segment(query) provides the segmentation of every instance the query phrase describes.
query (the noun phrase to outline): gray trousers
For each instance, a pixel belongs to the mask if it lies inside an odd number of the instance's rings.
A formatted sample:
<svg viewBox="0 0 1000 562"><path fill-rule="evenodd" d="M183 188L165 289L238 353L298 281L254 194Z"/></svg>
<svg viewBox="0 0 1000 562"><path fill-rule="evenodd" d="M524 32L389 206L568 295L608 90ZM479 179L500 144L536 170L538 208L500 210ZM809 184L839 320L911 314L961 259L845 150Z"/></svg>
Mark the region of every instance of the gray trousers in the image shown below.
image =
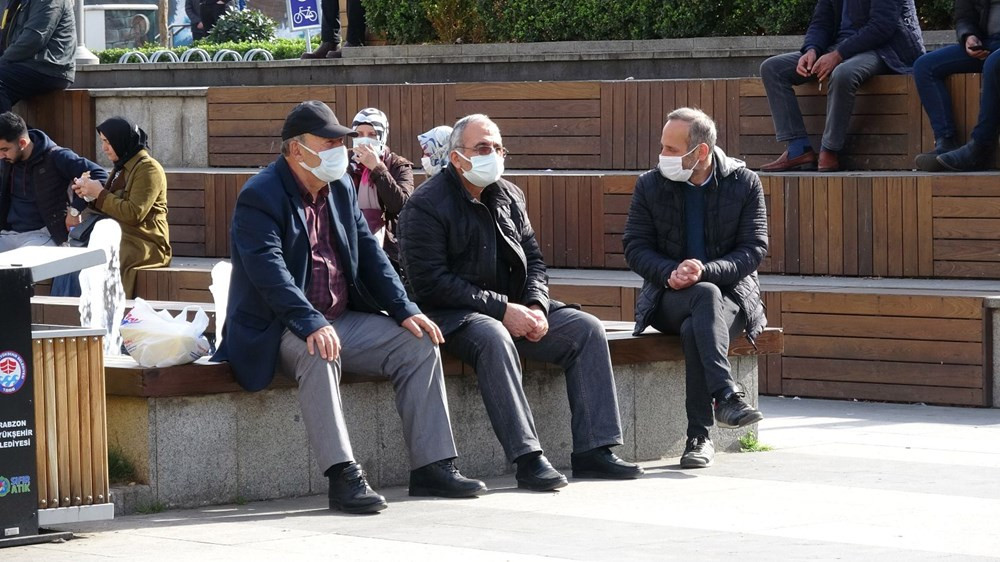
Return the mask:
<svg viewBox="0 0 1000 562"><path fill-rule="evenodd" d="M31 246L55 246L57 245L51 236L47 228L44 227L38 230L23 232L17 232L9 230L0 231L0 252L4 252L22 247Z"/></svg>
<svg viewBox="0 0 1000 562"><path fill-rule="evenodd" d="M305 341L286 329L280 343L279 370L298 382L298 398L310 444L317 458L318 466L324 470L335 464L354 460L343 411L339 385L342 371L387 376L394 387L396 407L401 419L412 470L442 459L456 457L457 453L450 424L439 349L427 335L419 339L387 316L348 311L331 323L341 342L340 356L332 362L324 361L319 354L309 355Z"/></svg>
<svg viewBox="0 0 1000 562"><path fill-rule="evenodd" d="M563 308L553 312L548 316L549 332L537 343L521 338L514 340L501 322L491 317L479 314L459 330L448 335L443 348L474 368L477 374L480 391L495 433L509 460L541 449L531 411L522 384L521 357L555 364L564 369L570 409L574 452L583 452L597 447L623 444L616 390L606 336L602 323L591 315L571 308Z"/></svg>
<svg viewBox="0 0 1000 562"><path fill-rule="evenodd" d="M874 51L865 51L845 60L834 69L824 87L828 88L826 118L821 148L839 152L844 146L855 99L855 94L860 85L874 75L889 73L889 68ZM777 140L782 142L797 138L808 137L793 86L816 80L815 77L802 77L795 70L802 53L794 52L770 57L761 64L761 74L774 124Z"/></svg>

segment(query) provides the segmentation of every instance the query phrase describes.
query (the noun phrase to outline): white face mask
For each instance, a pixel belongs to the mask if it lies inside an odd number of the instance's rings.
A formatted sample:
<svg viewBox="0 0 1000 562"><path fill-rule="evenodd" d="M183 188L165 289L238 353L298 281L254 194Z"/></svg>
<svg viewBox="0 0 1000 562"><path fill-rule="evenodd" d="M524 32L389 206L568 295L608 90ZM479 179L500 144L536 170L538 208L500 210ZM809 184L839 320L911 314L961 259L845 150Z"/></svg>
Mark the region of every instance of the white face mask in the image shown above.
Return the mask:
<svg viewBox="0 0 1000 562"><path fill-rule="evenodd" d="M314 151L304 144L300 143L300 147L313 154L319 156L321 160L320 164L315 167L311 167L300 161L299 165L312 173L318 180L328 183L339 179L343 177L347 170L348 164L348 154L345 146L341 146L318 152Z"/></svg>
<svg viewBox="0 0 1000 562"><path fill-rule="evenodd" d="M353 140L353 146L356 147L364 145L368 145L372 147L378 153L382 153L382 145L380 141L376 138L364 137L355 137Z"/></svg>
<svg viewBox="0 0 1000 562"><path fill-rule="evenodd" d="M694 170L694 166L690 169L683 168L682 159L695 151L698 147L697 146L690 151L682 156L666 156L660 155L659 158L658 168L662 176L669 180L679 182L685 182L689 180Z"/></svg>
<svg viewBox="0 0 1000 562"><path fill-rule="evenodd" d="M421 159L421 164L424 171L428 177L430 177L436 174L440 171L441 167L439 164L434 164L431 159L431 158L427 156L423 156Z"/></svg>
<svg viewBox="0 0 1000 562"><path fill-rule="evenodd" d="M497 150L490 154L473 156L471 159L456 151L459 156L473 165L472 169L467 171L462 171L463 175L469 182L478 187L484 188L498 181L503 174L504 170L504 159Z"/></svg>

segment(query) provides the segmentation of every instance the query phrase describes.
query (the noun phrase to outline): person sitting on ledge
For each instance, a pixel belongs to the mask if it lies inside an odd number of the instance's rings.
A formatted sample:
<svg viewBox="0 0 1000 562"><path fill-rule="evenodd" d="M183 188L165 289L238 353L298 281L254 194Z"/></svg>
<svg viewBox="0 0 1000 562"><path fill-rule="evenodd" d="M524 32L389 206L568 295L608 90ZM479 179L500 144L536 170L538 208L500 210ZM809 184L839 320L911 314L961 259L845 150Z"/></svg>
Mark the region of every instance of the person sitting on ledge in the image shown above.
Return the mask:
<svg viewBox="0 0 1000 562"><path fill-rule="evenodd" d="M418 143L420 144L423 154L421 160L421 164L425 174L428 179L447 167L448 163L448 140L452 132L452 127L445 125L441 125L417 136Z"/></svg>
<svg viewBox="0 0 1000 562"><path fill-rule="evenodd" d="M167 178L162 166L148 153L147 132L122 117L112 117L98 125L97 130L102 144L101 149L113 164L110 180L104 183L92 178L80 178L72 185L76 194L90 201L90 208L78 217L82 221L93 211L117 220L122 230L120 257L121 278L126 298L133 298L138 270L162 267L170 263L172 254L167 217Z"/></svg>
<svg viewBox="0 0 1000 562"><path fill-rule="evenodd" d="M106 171L96 163L81 157L69 149L57 146L43 131L28 128L21 117L11 112L0 114L0 252L26 246L56 246L64 244L68 238L68 228L79 223L78 215L86 206L86 202L78 196L69 197L67 192L74 179L87 175L94 180L104 182L108 176Z"/></svg>
<svg viewBox="0 0 1000 562"><path fill-rule="evenodd" d="M74 13L74 2L70 0L8 0L0 24L0 112L10 111L15 104L24 99L48 92L66 89L75 79L75 60L77 37Z"/></svg>
<svg viewBox="0 0 1000 562"><path fill-rule="evenodd" d="M761 166L761 172L776 172L817 169L821 172L833 172L840 169L839 154L844 147L857 89L873 75L890 73L909 74L913 61L925 51L914 0L818 0L801 51L771 57L763 62L760 70L778 141L787 143L787 148L777 160ZM818 158L811 145L793 87L817 79L821 89L827 87L825 128Z"/></svg>
<svg viewBox="0 0 1000 562"><path fill-rule="evenodd" d="M298 399L310 445L329 482L329 508L351 513L374 513L387 507L385 498L371 490L361 466L355 460L346 424L339 385L343 371L382 375L392 381L410 460L410 496L474 497L487 491L484 483L463 477L453 462L457 454L449 418L439 346L443 339L440 329L412 303L358 207L356 193L347 172L349 158L344 139L358 134L339 123L332 110L320 101L304 101L288 114L282 129L281 157L248 181L238 196L231 227L232 271L223 341L213 360L229 362L237 382L250 392L265 389L278 371L298 382Z"/></svg>
<svg viewBox="0 0 1000 562"><path fill-rule="evenodd" d="M1000 3L983 0L956 0L954 10L958 43L934 51L919 58L914 65L914 77L921 101L933 129L935 140L934 152L918 155L915 161L917 168L928 172L979 170L989 168L1000 130ZM959 147L949 90L944 80L952 74L982 72L982 83L978 118L968 143Z"/></svg>
<svg viewBox="0 0 1000 562"><path fill-rule="evenodd" d="M743 427L763 419L762 413L744 401L744 395L733 375L728 355L730 339L744 331L751 344L767 325L756 271L767 250L768 237L765 202L760 179L739 160L728 157L716 144L716 127L711 118L698 109L682 108L670 112L662 132L658 169L646 172L637 179L622 239L628 267L643 277L644 283L635 306L636 325L634 332L637 336L650 325L660 332L680 335L685 357L686 381L687 443L680 461L681 468L702 468L712 465L715 450L708 432L714 418L721 428Z"/></svg>
<svg viewBox="0 0 1000 562"><path fill-rule="evenodd" d="M306 52L301 55L302 59L342 58L341 38L340 0L321 0L321 44L312 52ZM363 45L367 30L366 25L365 10L361 0L347 0L347 7L348 27L346 47L359 47Z"/></svg>
<svg viewBox="0 0 1000 562"><path fill-rule="evenodd" d="M518 488L547 492L567 485L568 481L544 456L522 382L521 357L551 363L564 369L571 414L572 442L571 464L575 478L632 479L643 475L643 468L618 458L609 448L623 444L616 388L604 326L594 316L549 298L546 268L526 211L524 195L517 186L502 178L505 153L498 126L485 115L470 115L456 122L449 141L450 166L417 188L400 215L400 243L406 277L415 297L448 338L442 347L474 368L490 422L508 460L515 464Z"/></svg>

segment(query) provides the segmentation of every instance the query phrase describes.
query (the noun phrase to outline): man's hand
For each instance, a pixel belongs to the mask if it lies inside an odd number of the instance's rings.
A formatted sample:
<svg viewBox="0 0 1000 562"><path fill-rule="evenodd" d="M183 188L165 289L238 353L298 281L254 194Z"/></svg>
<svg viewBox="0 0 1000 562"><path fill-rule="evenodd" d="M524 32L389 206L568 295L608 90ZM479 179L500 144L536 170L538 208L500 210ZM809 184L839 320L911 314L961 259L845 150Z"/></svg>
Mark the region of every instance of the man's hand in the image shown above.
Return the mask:
<svg viewBox="0 0 1000 562"><path fill-rule="evenodd" d="M808 49L799 59L796 68L796 72L803 77L810 77L812 74L814 65L817 59L817 52L813 49Z"/></svg>
<svg viewBox="0 0 1000 562"><path fill-rule="evenodd" d="M970 35L966 37L965 46L966 53L971 57L981 60L985 60L989 56L990 51L985 49L980 39L974 35ZM978 49L974 49L974 47L979 47Z"/></svg>
<svg viewBox="0 0 1000 562"><path fill-rule="evenodd" d="M424 332L428 333L433 343L439 345L445 342L442 332L436 324L423 314L417 314L408 318L401 323L401 326L405 328L418 338L422 338Z"/></svg>
<svg viewBox="0 0 1000 562"><path fill-rule="evenodd" d="M197 29L204 29L204 25L203 22L200 22L196 25Z"/></svg>
<svg viewBox="0 0 1000 562"><path fill-rule="evenodd" d="M835 50L820 57L812 67L812 72L820 82L825 82L829 78L835 67L841 63L843 59L838 51Z"/></svg>
<svg viewBox="0 0 1000 562"><path fill-rule="evenodd" d="M380 161L380 154L370 145L360 145L353 148L353 154L354 160L366 168L372 170L377 166Z"/></svg>
<svg viewBox="0 0 1000 562"><path fill-rule="evenodd" d="M703 264L698 259L686 259L672 272L667 284L674 290L680 290L691 286L700 281L704 270Z"/></svg>
<svg viewBox="0 0 1000 562"><path fill-rule="evenodd" d="M535 312L528 308L522 305L508 302L502 323L504 326L513 337L523 337L535 331L538 327L538 319Z"/></svg>
<svg viewBox="0 0 1000 562"><path fill-rule="evenodd" d="M67 231L68 231L77 226L82 222L82 218L80 215L74 216L68 212L67 213L65 219L65 224Z"/></svg>
<svg viewBox="0 0 1000 562"><path fill-rule="evenodd" d="M306 338L307 350L310 355L315 355L318 349L321 358L327 361L333 361L339 356L340 346L339 338L332 326L325 326L315 331Z"/></svg>
<svg viewBox="0 0 1000 562"><path fill-rule="evenodd" d="M545 315L540 306L536 304L531 306L529 309L533 314L537 321L537 325L535 329L527 334L525 334L525 338L529 341L534 342L538 342L547 334L549 326Z"/></svg>

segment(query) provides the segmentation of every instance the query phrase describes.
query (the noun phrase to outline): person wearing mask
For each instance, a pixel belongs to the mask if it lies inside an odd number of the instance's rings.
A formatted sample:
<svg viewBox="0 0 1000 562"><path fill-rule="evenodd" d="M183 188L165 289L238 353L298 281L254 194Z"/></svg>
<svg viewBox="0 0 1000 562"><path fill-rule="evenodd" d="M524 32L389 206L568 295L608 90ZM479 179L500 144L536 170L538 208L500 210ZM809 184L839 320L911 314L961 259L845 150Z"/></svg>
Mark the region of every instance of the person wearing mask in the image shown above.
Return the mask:
<svg viewBox="0 0 1000 562"><path fill-rule="evenodd" d="M111 117L97 127L103 153L114 163L110 178L105 184L93 178L80 178L73 183L73 192L89 201L90 208L83 215L95 212L118 221L122 231L120 258L122 284L127 298L134 298L137 270L161 267L169 265L172 255L167 218L167 181L163 167L149 154L147 133L123 117Z"/></svg>
<svg viewBox="0 0 1000 562"><path fill-rule="evenodd" d="M398 215L414 190L412 163L390 150L387 144L389 127L386 115L376 108L366 108L357 113L352 122L352 128L358 135L352 139L350 174L358 193L358 203L371 231L379 241L396 270L400 273L398 243L396 237Z"/></svg>
<svg viewBox="0 0 1000 562"><path fill-rule="evenodd" d="M423 170L427 178L431 177L448 166L448 140L452 132L452 127L445 125L441 125L417 136L417 140L421 147L423 154L421 160Z"/></svg>

